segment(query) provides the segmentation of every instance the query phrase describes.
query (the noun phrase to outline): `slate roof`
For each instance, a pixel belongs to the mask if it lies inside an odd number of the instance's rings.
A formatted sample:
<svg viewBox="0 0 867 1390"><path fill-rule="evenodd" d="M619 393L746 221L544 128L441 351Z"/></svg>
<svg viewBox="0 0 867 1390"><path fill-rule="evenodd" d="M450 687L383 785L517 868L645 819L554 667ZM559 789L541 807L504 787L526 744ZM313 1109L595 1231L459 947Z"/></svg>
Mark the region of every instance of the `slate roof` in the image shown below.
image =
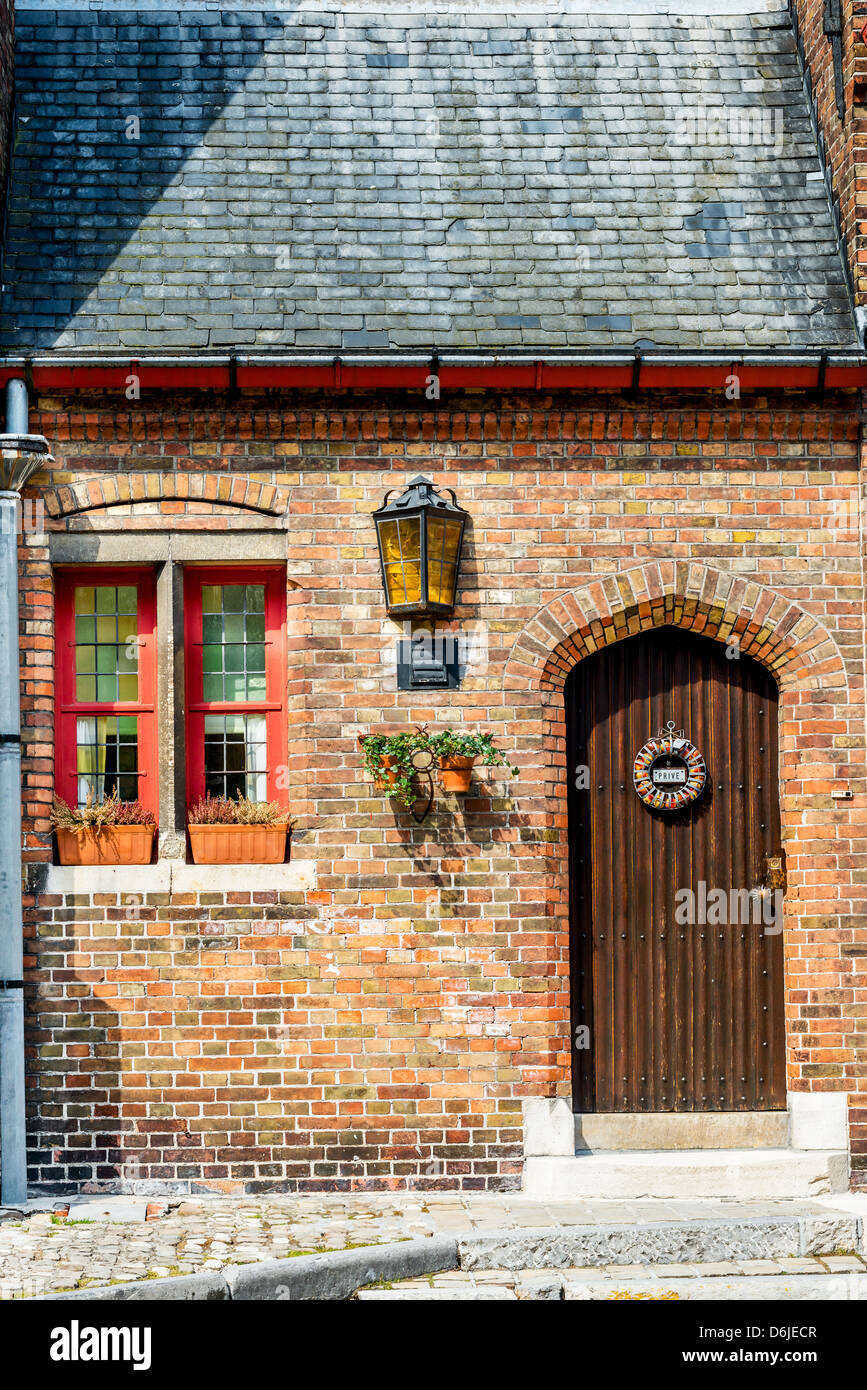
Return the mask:
<svg viewBox="0 0 867 1390"><path fill-rule="evenodd" d="M4 349L240 350L468 347L610 348L638 343L685 348L855 346L854 326L787 12L710 17L604 13L597 16L567 12L387 14L332 10L17 9L17 113L0 332ZM713 121L743 112L750 143L713 140ZM693 108L712 122L691 131L683 112Z"/></svg>

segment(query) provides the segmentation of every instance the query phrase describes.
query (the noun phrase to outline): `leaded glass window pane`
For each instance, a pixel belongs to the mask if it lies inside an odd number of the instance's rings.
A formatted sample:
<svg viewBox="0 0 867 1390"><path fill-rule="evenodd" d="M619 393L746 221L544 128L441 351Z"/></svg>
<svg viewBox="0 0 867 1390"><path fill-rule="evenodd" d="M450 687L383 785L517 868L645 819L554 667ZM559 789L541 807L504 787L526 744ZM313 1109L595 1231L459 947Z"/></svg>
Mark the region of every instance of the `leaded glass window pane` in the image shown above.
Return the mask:
<svg viewBox="0 0 867 1390"><path fill-rule="evenodd" d="M101 802L115 791L122 801L134 801L139 797L138 778L138 722L136 716L79 717L76 721L76 746L77 800L79 806L85 805L90 792L94 801Z"/></svg>
<svg viewBox="0 0 867 1390"><path fill-rule="evenodd" d="M139 699L137 593L135 586L76 586L74 595L76 699L77 703L135 701Z"/></svg>
<svg viewBox="0 0 867 1390"><path fill-rule="evenodd" d="M267 799L267 778L266 719L263 714L249 715L206 715L204 721L205 767L205 790L208 795L234 797L240 794L253 800L263 801Z"/></svg>
<svg viewBox="0 0 867 1390"><path fill-rule="evenodd" d="M265 590L262 584L229 584L218 586L203 586L203 699L207 702L244 702L265 699Z"/></svg>

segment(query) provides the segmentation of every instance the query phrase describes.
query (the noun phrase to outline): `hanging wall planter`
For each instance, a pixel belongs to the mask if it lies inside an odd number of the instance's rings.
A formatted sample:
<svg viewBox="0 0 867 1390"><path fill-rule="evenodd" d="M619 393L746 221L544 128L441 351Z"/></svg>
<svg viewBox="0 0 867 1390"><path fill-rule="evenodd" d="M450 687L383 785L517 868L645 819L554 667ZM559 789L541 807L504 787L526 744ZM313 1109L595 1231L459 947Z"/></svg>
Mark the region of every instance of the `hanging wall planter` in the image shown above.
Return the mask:
<svg viewBox="0 0 867 1390"><path fill-rule="evenodd" d="M425 726L419 726L414 730L391 735L383 734L357 735L364 766L373 779L375 789L396 800L407 809L412 809L420 799L418 780L422 762L429 764L431 760L428 750L429 737Z"/></svg>
<svg viewBox="0 0 867 1390"><path fill-rule="evenodd" d="M373 777L375 789L386 794L411 811L417 820L423 819L433 804L433 787L429 768L438 765L443 791L465 794L470 790L473 767L480 758L486 766L502 765L514 776L518 770L495 745L491 733L467 734L447 730L435 735L429 734L425 726L420 726L412 733L358 735L358 742L365 768ZM427 804L422 814L416 814L416 808L426 797ZM426 794L420 790L420 784L426 780L429 790Z"/></svg>
<svg viewBox="0 0 867 1390"><path fill-rule="evenodd" d="M490 732L474 734L456 732L450 729L429 738L429 747L439 765L442 787L444 791L465 795L470 790L473 767L479 759L487 766L504 766L511 775L517 775L518 769L510 763L505 754L494 745L493 736Z"/></svg>
<svg viewBox="0 0 867 1390"><path fill-rule="evenodd" d="M379 773L374 777L374 786L377 791L398 795L398 785L401 775L401 762L396 758L386 755L381 758Z"/></svg>
<svg viewBox="0 0 867 1390"><path fill-rule="evenodd" d="M470 790L472 771L476 761L476 757L460 756L452 756L440 759L439 764L441 775L441 783L444 791L464 794Z"/></svg>
<svg viewBox="0 0 867 1390"><path fill-rule="evenodd" d="M55 798L51 819L55 829L59 863L68 866L88 866L150 863L156 826L153 814L143 808L139 802L121 802L114 794L97 803L90 792L85 807L71 807L60 798Z"/></svg>

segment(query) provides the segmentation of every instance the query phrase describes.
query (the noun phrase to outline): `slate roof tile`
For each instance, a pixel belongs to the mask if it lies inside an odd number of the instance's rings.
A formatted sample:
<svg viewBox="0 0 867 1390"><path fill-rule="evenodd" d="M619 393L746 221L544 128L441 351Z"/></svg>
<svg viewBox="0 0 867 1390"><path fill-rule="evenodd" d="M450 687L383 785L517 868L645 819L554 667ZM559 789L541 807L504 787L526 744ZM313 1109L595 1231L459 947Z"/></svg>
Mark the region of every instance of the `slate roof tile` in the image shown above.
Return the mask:
<svg viewBox="0 0 867 1390"><path fill-rule="evenodd" d="M17 8L17 135L12 174L0 333L5 348L397 347L630 346L639 336L663 346L855 345L856 334L786 12L704 17L526 11L499 15L447 11L375 15L368 11L184 8L55 10L28 8Z"/></svg>

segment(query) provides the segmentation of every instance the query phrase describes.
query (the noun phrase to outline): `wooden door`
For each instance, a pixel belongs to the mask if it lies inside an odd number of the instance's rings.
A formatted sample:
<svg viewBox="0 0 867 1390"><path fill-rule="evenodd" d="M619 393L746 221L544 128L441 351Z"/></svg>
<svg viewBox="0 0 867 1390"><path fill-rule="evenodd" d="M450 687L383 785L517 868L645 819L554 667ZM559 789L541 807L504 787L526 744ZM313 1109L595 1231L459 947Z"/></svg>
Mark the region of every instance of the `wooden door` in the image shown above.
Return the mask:
<svg viewBox="0 0 867 1390"><path fill-rule="evenodd" d="M786 1105L782 935L772 871L782 869L778 791L776 683L766 670L744 654L729 660L725 645L672 628L662 628L621 641L578 664L567 682L573 1063L573 1093L576 1112L782 1110ZM705 788L694 802L677 811L654 810L640 799L633 783L634 756L670 721L700 750L706 764Z"/></svg>

